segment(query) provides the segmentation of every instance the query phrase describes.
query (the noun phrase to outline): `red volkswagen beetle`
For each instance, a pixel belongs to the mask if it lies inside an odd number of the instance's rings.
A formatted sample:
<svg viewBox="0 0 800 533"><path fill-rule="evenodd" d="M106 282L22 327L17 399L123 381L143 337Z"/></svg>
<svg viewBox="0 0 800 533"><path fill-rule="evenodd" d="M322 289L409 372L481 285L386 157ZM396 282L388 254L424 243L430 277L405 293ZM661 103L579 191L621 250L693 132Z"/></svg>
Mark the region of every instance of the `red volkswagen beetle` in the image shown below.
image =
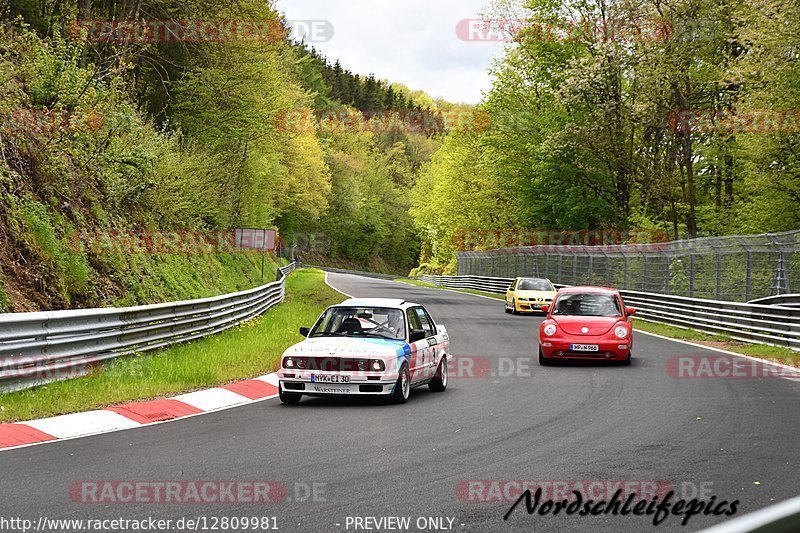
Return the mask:
<svg viewBox="0 0 800 533"><path fill-rule="evenodd" d="M615 361L624 365L630 364L633 344L633 333L631 316L635 313L635 309L626 307L618 291L614 289L590 287L572 287L559 290L553 304L541 308L548 315L540 326L539 345L539 363L544 366L558 360L602 360Z"/></svg>

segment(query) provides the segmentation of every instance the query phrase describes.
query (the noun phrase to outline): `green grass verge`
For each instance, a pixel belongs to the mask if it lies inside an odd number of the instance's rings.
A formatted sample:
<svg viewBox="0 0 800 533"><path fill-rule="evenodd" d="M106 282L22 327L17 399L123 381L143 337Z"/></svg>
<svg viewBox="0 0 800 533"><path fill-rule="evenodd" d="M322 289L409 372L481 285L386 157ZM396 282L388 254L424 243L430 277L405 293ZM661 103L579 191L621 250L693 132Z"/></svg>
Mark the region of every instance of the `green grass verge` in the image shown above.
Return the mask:
<svg viewBox="0 0 800 533"><path fill-rule="evenodd" d="M324 283L324 273L317 270L299 270L288 277L286 301L270 310L261 317L214 336L159 351L153 354L124 358L107 365L90 376L61 382L0 396L0 422L19 421L95 409L130 401L156 398L214 386L267 373L275 369L280 356L287 347L303 339L298 332L299 327L312 325L322 311L328 306L342 301L343 297Z"/></svg>
<svg viewBox="0 0 800 533"><path fill-rule="evenodd" d="M684 340L715 347L754 357L774 360L794 366L800 366L800 352L782 347L746 343L734 340L727 336L709 334L691 329L685 329L673 326L641 320L634 320L635 328L642 331L652 333L679 340ZM399 281L417 286L441 289L440 287L414 279L404 278L399 278L394 281ZM494 298L502 301L504 296L480 291L461 289L451 289L461 292Z"/></svg>

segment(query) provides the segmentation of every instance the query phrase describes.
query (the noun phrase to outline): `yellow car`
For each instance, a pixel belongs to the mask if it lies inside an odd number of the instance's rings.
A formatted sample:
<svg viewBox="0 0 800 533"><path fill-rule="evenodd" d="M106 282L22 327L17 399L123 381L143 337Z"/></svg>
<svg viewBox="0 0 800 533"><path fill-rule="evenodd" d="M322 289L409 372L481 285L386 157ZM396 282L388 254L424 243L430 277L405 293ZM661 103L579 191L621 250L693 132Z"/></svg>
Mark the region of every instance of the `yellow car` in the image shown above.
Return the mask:
<svg viewBox="0 0 800 533"><path fill-rule="evenodd" d="M542 305L550 305L555 297L557 291L549 279L533 278L517 278L508 289L505 298L505 312L513 314L531 312L541 312Z"/></svg>

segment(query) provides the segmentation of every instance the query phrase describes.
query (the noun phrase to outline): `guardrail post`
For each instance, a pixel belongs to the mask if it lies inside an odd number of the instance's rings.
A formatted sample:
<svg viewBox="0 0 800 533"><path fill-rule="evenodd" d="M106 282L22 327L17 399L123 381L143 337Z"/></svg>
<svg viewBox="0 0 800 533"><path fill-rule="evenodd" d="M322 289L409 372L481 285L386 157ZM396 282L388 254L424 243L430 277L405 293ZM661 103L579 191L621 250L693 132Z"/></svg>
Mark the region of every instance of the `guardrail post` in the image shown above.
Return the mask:
<svg viewBox="0 0 800 533"><path fill-rule="evenodd" d="M775 275L775 280L774 295L788 294L788 272L786 254L781 250L779 257Z"/></svg>

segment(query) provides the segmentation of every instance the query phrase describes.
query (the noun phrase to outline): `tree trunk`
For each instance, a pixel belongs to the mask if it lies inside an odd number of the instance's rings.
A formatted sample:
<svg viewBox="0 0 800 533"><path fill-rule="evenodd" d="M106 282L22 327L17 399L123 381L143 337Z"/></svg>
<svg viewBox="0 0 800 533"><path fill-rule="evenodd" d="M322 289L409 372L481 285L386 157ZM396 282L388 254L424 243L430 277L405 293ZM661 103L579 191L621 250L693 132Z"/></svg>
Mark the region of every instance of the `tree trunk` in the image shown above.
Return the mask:
<svg viewBox="0 0 800 533"><path fill-rule="evenodd" d="M78 20L88 20L91 18L92 0L78 0Z"/></svg>

